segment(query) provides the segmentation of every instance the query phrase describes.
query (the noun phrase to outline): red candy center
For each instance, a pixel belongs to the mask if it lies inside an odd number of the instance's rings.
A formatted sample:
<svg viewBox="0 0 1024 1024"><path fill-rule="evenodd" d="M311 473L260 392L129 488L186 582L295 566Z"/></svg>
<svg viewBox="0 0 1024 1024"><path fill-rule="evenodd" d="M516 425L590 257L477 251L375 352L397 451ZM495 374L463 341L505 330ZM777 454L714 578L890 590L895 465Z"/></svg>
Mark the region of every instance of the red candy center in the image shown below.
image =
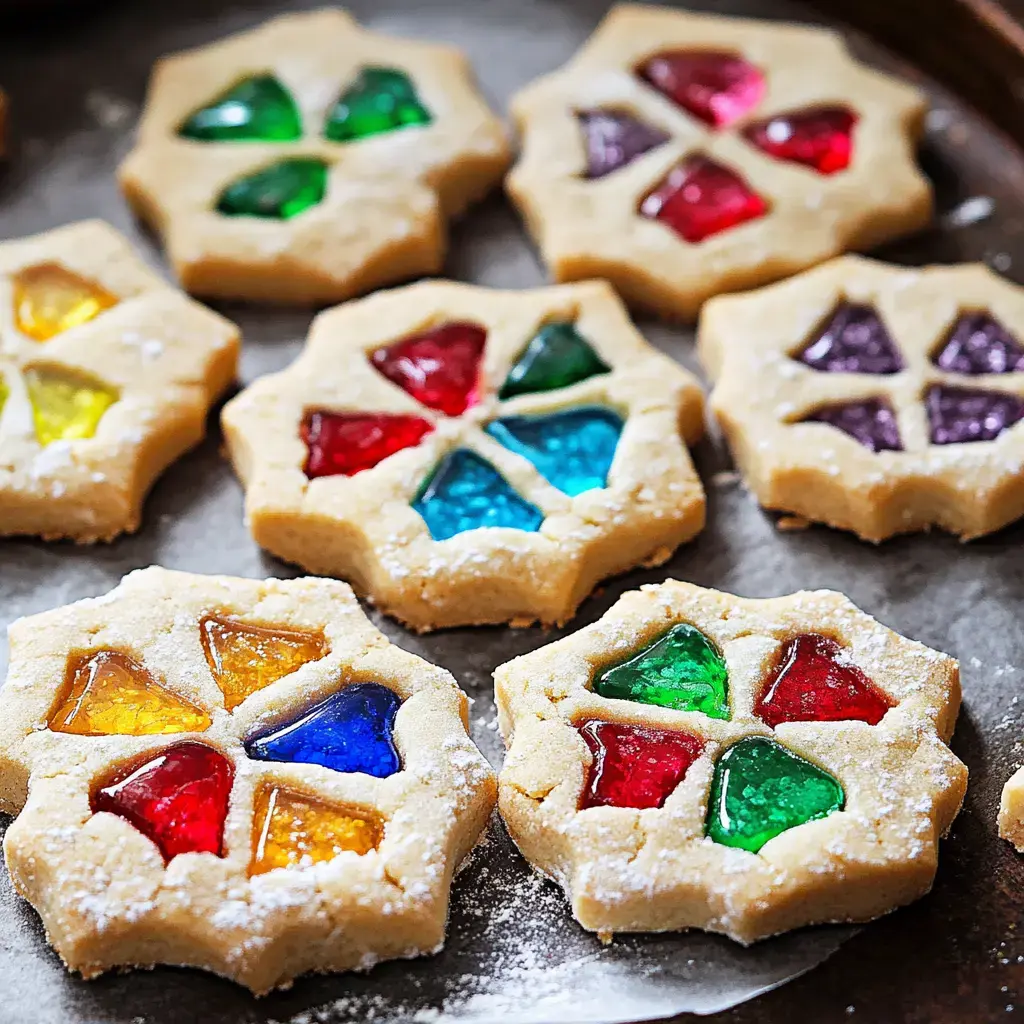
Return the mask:
<svg viewBox="0 0 1024 1024"><path fill-rule="evenodd" d="M307 415L301 427L301 436L309 451L305 471L308 478L338 475L352 475L372 468L392 454L415 445L435 427L428 421L417 416L376 414L341 414L315 410Z"/></svg>
<svg viewBox="0 0 1024 1024"><path fill-rule="evenodd" d="M872 725L877 724L894 702L879 690L859 668L844 661L844 650L835 640L816 634L802 634L788 641L783 648L777 665L767 678L764 690L755 707L755 714L773 728L783 722L860 720Z"/></svg>
<svg viewBox="0 0 1024 1024"><path fill-rule="evenodd" d="M852 133L857 120L856 115L847 108L838 106L822 106L787 114L782 114L750 125L743 130L743 135L754 145L766 153L778 159L806 165L823 175L829 175L847 168L852 158Z"/></svg>
<svg viewBox="0 0 1024 1024"><path fill-rule="evenodd" d="M593 756L593 763L583 791L581 808L604 806L639 808L660 808L702 752L704 745L702 739L686 733L593 720L578 728Z"/></svg>
<svg viewBox="0 0 1024 1024"><path fill-rule="evenodd" d="M424 405L450 416L458 416L477 402L481 359L487 335L481 327L468 323L456 322L443 325L431 331L373 351L370 355L371 362L378 371Z"/></svg>
<svg viewBox="0 0 1024 1024"><path fill-rule="evenodd" d="M233 765L217 750L198 742L184 742L168 748L136 769L119 773L94 793L91 803L93 812L109 812L125 819L157 845L166 861L186 852L209 852L221 856L224 824L233 777Z"/></svg>
<svg viewBox="0 0 1024 1024"><path fill-rule="evenodd" d="M697 243L713 235L764 215L768 209L767 202L747 184L739 174L703 156L695 156L687 159L672 169L659 186L642 200L640 211L642 215L665 223L690 243Z"/></svg>
<svg viewBox="0 0 1024 1024"><path fill-rule="evenodd" d="M713 51L673 51L654 55L638 68L638 75L674 102L708 125L722 127L735 121L757 105L765 92L765 79L761 71L736 54Z"/></svg>

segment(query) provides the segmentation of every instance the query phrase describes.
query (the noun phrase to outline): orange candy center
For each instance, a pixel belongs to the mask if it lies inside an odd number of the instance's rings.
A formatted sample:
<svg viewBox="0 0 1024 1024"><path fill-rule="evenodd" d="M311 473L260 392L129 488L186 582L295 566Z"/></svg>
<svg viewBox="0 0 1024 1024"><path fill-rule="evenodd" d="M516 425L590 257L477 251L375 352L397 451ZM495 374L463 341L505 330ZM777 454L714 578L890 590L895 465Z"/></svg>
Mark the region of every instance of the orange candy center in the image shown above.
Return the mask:
<svg viewBox="0 0 1024 1024"><path fill-rule="evenodd" d="M118 298L99 285L55 263L48 262L26 268L14 275L14 313L19 332L37 341L45 342L62 332L87 322L118 303Z"/></svg>

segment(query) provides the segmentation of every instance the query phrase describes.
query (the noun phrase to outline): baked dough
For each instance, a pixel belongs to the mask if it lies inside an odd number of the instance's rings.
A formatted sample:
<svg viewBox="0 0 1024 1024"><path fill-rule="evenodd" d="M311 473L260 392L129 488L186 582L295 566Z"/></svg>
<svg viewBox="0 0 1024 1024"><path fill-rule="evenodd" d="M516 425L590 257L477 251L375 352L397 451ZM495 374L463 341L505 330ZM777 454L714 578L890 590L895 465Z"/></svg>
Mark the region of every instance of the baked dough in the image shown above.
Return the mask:
<svg viewBox="0 0 1024 1024"><path fill-rule="evenodd" d="M627 301L669 318L693 319L704 300L719 293L752 287L783 278L845 251L866 249L925 226L931 215L931 188L914 163L914 146L922 132L926 101L922 91L854 62L838 34L818 28L719 17L650 6L623 4L614 7L587 43L564 67L530 84L513 98L511 109L522 138L522 153L506 184L556 281L606 277ZM639 215L642 200L685 158L701 154L738 173L768 203L768 213L691 245L659 221ZM765 94L741 121L713 130L646 83L636 71L652 55L674 50L739 54L765 74ZM740 130L751 122L834 104L851 107L858 118L853 137L853 158L847 170L827 175L768 155L746 141ZM590 181L578 114L595 111L625 113L668 139L614 172Z"/></svg>
<svg viewBox="0 0 1024 1024"><path fill-rule="evenodd" d="M1002 791L998 822L1000 836L1013 844L1019 852L1024 852L1024 768L1017 771L1006 783Z"/></svg>
<svg viewBox="0 0 1024 1024"><path fill-rule="evenodd" d="M868 920L913 900L930 890L937 864L938 839L948 831L964 797L968 769L947 748L961 700L955 660L891 632L832 591L803 592L770 600L747 600L671 580L625 594L599 621L569 636L500 666L494 673L500 726L508 751L499 782L499 808L511 835L532 866L561 884L582 927L602 933L699 929L722 933L743 944L811 923ZM746 737L769 737L833 777L845 791L844 808L776 834L757 853L716 842L705 835L712 778L723 752ZM755 712L756 702L785 641L805 633L822 634L843 648L839 663L857 665L893 704L876 725L861 721L785 721L771 729ZM697 627L724 658L728 674L728 718L604 697L592 691L594 677L603 667L628 657L678 622ZM632 724L688 734L705 746L661 807L592 806L578 810L594 762L577 728L591 720Z"/></svg>
<svg viewBox="0 0 1024 1024"><path fill-rule="evenodd" d="M704 494L686 448L703 433L702 391L693 377L645 343L609 286L598 282L509 293L456 283L429 282L383 293L323 313L314 321L304 353L286 371L261 378L225 407L222 420L232 461L246 489L246 518L256 541L270 552L311 572L347 578L381 608L419 631L463 624L565 622L599 580L641 564L659 564L704 524ZM534 416L593 405L612 410L625 420L605 486L571 497L548 483L527 459L502 446L482 429L498 416ZM439 325L464 321L486 330L477 401L459 416L446 416L425 407L374 369L367 354ZM473 529L436 541L412 503L445 454L467 448L494 466L515 492L539 509L544 519L537 532L504 528ZM304 469L307 451L299 432L305 414L314 409L419 416L433 429L420 441L361 473L308 479ZM528 343L544 325L571 322L610 370L566 387L499 400L497 394Z"/></svg>
<svg viewBox="0 0 1024 1024"><path fill-rule="evenodd" d="M0 535L36 535L48 539L69 538L85 544L138 529L143 501L151 485L169 464L204 438L208 409L235 379L240 338L234 325L167 285L141 262L125 239L103 221L85 221L24 239L0 243L0 397L0 477ZM44 273L69 274L105 296L106 308L42 341L18 330L17 281L41 268ZM109 391L115 399L99 420L91 436L46 441L38 433L26 384L39 368Z"/></svg>
<svg viewBox="0 0 1024 1024"><path fill-rule="evenodd" d="M937 388L968 397L986 394L1024 413L1024 351L1008 332L1024 321L1024 291L979 264L912 269L846 256L777 285L744 295L716 298L703 310L699 330L699 354L715 385L710 403L748 486L762 505L849 530L872 542L937 525L967 540L997 530L1024 515L1020 468L1024 454L1024 425L1002 410L1008 425L994 439L936 444L929 394ZM899 367L893 372L824 372L798 359L845 303L858 305L879 318ZM882 400L891 410L903 449L874 451L835 426L805 418L836 404ZM977 373L978 366L954 368L969 358L966 347L944 370L941 354L951 343L980 344L974 358L983 363L987 345L1010 346L996 350L998 372ZM969 319L990 318L991 342ZM986 425L984 409L974 415L979 432Z"/></svg>
<svg viewBox="0 0 1024 1024"><path fill-rule="evenodd" d="M89 979L111 968L169 963L207 968L263 994L307 971L367 969L378 960L434 952L443 943L451 877L487 821L494 799L494 775L467 735L467 701L450 674L394 646L368 622L347 585L325 580L260 581L194 575L152 568L131 573L113 592L15 622L10 628L11 664L0 702L0 806L18 816L6 833L4 849L14 888L38 910L50 941L68 966ZM223 854L183 852L165 864L157 846L121 816L90 812L90 795L113 768L157 755L185 739L219 750L234 766L234 781L223 829ZM386 777L332 770L319 764L257 760L247 757L242 741L269 725L290 721L316 700L366 681L388 687L402 702L394 722L394 742L401 756L401 770ZM168 691L204 711L210 726L202 732L155 735L78 735L50 728L69 656L105 649L126 653ZM378 848L248 875L254 837L253 795L269 781L316 799L354 808L384 823ZM199 624L208 614L266 627L323 633L327 654L255 692L229 713L204 656Z"/></svg>
<svg viewBox="0 0 1024 1024"><path fill-rule="evenodd" d="M407 278L439 272L445 255L447 221L489 191L507 166L509 154L503 127L476 92L466 57L456 48L440 44L399 40L364 30L343 10L329 9L275 18L254 30L159 61L154 71L136 145L119 170L121 186L132 207L164 237L170 259L183 287L194 294L275 303L333 303ZM291 141L196 141L178 136L183 121L249 76L272 74L297 104L302 124L302 137ZM321 134L326 114L362 68L382 65L407 72L433 121L347 143L331 142ZM234 181L279 161L296 157L323 160L328 166L327 191L320 204L288 220L222 215L215 210L218 195Z"/></svg>

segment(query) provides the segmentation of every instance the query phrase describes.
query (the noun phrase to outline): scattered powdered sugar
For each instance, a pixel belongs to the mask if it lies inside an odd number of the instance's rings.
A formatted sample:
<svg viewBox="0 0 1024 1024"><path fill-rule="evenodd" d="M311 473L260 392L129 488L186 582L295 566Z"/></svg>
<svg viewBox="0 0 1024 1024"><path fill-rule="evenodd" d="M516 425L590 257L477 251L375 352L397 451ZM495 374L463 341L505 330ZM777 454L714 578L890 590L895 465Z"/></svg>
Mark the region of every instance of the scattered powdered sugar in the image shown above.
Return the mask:
<svg viewBox="0 0 1024 1024"><path fill-rule="evenodd" d="M991 197L982 195L968 198L943 216L942 221L943 226L954 229L969 226L987 220L995 212L995 202Z"/></svg>

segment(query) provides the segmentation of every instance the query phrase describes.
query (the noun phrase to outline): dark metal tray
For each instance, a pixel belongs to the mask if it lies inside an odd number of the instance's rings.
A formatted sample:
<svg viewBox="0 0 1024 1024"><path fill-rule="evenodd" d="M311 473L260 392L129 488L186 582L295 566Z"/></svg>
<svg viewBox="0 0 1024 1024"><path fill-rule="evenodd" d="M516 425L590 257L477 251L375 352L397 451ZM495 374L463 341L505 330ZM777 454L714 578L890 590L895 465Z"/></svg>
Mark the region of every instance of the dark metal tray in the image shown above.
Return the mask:
<svg viewBox="0 0 1024 1024"><path fill-rule="evenodd" d="M0 1019L20 1024L313 1022L371 1021L619 1021L725 1009L833 957L810 975L728 1015L736 1023L791 1019L815 1021L984 1021L1011 1018L1024 978L1024 861L996 836L994 819L1000 788L1019 757L1024 721L1016 697L1024 680L1022 525L964 547L940 534L895 540L877 549L827 529L781 534L736 482L726 455L712 438L699 445L696 458L710 496L709 528L662 569L629 573L583 605L573 629L599 616L622 591L672 575L747 596L772 596L807 587L838 588L889 626L961 658L966 702L952 747L972 770L967 804L943 850L939 879L932 895L870 927L809 929L744 950L713 936L626 937L605 948L573 924L555 887L532 876L497 825L456 882L448 948L436 958L382 965L368 975L302 979L291 991L257 1001L232 984L198 972L166 968L83 982L66 974L46 944L37 918L0 873ZM158 249L133 223L113 184L113 169L127 149L152 61L167 51L206 42L303 3L286 0L179 0L173 4L67 5L59 19L49 5L32 26L0 27L0 81L12 94L16 131L11 163L0 172L0 237L16 237L89 216L102 216L130 234L159 263ZM206 443L171 469L154 490L140 534L95 549L21 541L0 542L0 622L105 591L132 568L154 563L190 571L258 576L294 574L256 549L243 525L241 491L221 453L216 422ZM984 259L1011 278L1024 279L1024 157L950 92L925 81L935 101L922 160L937 186L941 214L935 229L879 255L908 263ZM606 6L597 0L352 0L353 14L382 31L458 42L470 53L487 95L501 109L516 87L563 62L593 28ZM962 29L989 0L840 2L832 6L885 30L933 68L948 58L949 78L1012 130L1020 123L1020 97L997 88L1014 46L987 49ZM482 628L415 637L376 617L392 639L451 670L473 697L473 735L495 764L501 759L489 679L493 666L554 639L560 632ZM449 276L504 287L534 286L543 275L509 206L496 196L454 229ZM299 349L310 313L229 308L245 333L244 381L288 364ZM822 20L814 10L777 0L724 0L690 5L759 17ZM691 330L642 324L654 343L695 370ZM873 63L921 80L910 67L854 35L853 48Z"/></svg>

